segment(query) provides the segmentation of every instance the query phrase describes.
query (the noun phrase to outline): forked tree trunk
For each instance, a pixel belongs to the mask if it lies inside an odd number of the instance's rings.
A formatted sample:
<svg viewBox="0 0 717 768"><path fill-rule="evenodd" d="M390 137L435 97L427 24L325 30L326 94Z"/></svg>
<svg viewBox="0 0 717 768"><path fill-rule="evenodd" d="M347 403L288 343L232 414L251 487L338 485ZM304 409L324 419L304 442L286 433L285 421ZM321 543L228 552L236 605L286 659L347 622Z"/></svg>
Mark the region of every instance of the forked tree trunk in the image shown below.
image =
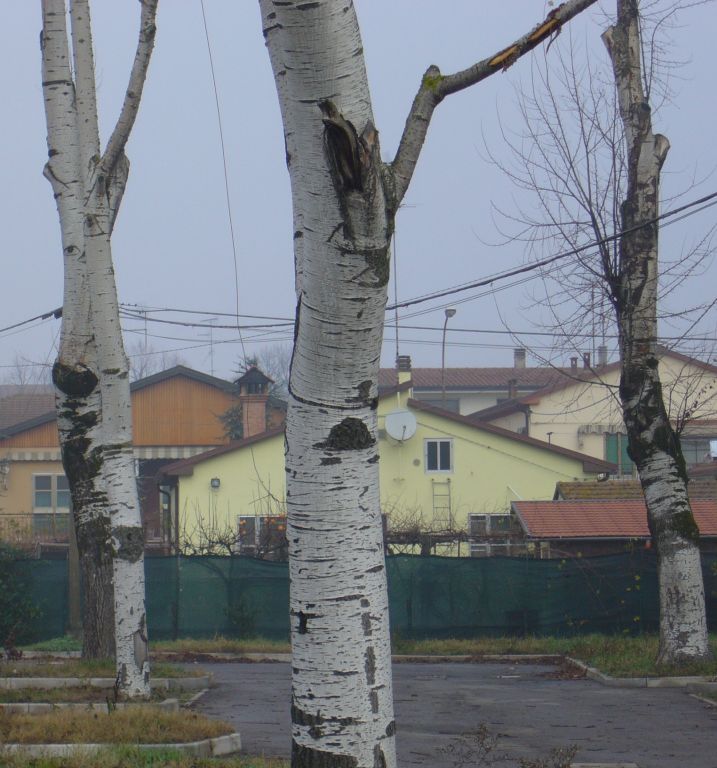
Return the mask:
<svg viewBox="0 0 717 768"><path fill-rule="evenodd" d="M390 768L396 764L385 563L379 498L376 430L377 380L389 270L389 245L396 210L409 184L434 110L443 98L511 65L594 0L573 0L555 9L541 25L506 49L464 71L444 77L436 67L428 68L414 102L395 161L382 163L365 70L359 28L352 3L341 0L260 0L263 24L281 106L293 200L297 306L286 435L287 500L291 590L292 684L292 765L296 768Z"/></svg>
<svg viewBox="0 0 717 768"><path fill-rule="evenodd" d="M621 359L620 396L631 457L637 466L647 506L649 526L658 556L660 611L660 632L658 662L676 664L710 656L708 642L698 529L692 513L687 493L687 473L678 437L670 423L663 400L656 349L657 321L659 183L661 169L669 149L669 142L664 136L652 133L650 105L642 83L638 0L618 0L617 23L602 35L612 59L628 153L628 172L626 196L621 210L623 235L620 241L619 279L611 287L617 317Z"/></svg>
<svg viewBox="0 0 717 768"><path fill-rule="evenodd" d="M110 245L111 234L127 179L128 163L122 151L135 118L153 44L156 0L143 1L139 42L121 114L104 155L100 155L89 0L73 0L70 7L72 68L64 0L43 0L43 82L48 134L48 161L44 173L52 185L60 220L65 269L62 333L58 358L53 368L63 464L70 484L85 600L83 616L83 653L90 657L116 655L119 695L129 698L146 698L150 692L144 596L143 538L133 461L128 363L123 347Z"/></svg>

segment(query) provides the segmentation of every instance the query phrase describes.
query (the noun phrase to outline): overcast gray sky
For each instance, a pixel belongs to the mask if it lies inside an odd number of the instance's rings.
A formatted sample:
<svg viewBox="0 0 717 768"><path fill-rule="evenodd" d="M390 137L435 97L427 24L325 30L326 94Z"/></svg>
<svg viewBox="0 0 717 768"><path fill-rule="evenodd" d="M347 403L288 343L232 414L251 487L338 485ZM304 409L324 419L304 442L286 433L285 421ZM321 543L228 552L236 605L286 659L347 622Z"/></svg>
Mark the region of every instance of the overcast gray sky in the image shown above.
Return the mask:
<svg viewBox="0 0 717 768"><path fill-rule="evenodd" d="M237 301L214 92L199 0L161 0L156 45L139 117L127 150L133 167L112 243L120 301L137 309L191 309L206 314L148 313L149 318L230 323ZM498 110L508 126L513 118L514 83L532 64L528 56L510 70L444 102L435 114L424 153L397 223L398 298L405 299L471 280L523 263L522 247L495 248L485 244L498 239L490 214L492 201L506 205L513 192L507 179L482 159L482 133L499 146ZM262 36L258 6L254 1L204 0L223 123L239 277L239 313L291 319L294 309L290 197L277 99ZM41 177L47 149L40 78L40 1L4 2L4 39L0 51L5 107L0 162L4 177L0 210L0 250L4 256L0 329L58 307L62 303L61 254L58 222L49 184ZM545 2L456 0L441 5L432 0L356 0L384 157L392 158L410 104L427 64L437 63L445 73L459 69L500 49L544 17ZM686 187L695 174L708 175L716 163L713 32L717 27L717 5L701 5L682 13L682 26L674 32L674 57L687 61L680 71L673 103L665 106L655 127L672 141L663 184L668 192ZM508 336L460 333L458 329L503 329L496 306L518 329L529 330L531 317L519 316L525 287L457 304L446 354L447 365L511 365L513 340ZM94 0L93 10L101 124L105 140L116 117L134 51L139 11L136 1ZM174 350L189 366L228 377L243 354L235 331L201 329L147 322L147 343L155 350ZM0 336L0 379L11 374L16 357L45 365L53 360L60 321L50 319ZM412 355L415 365L440 366L440 330L405 329L401 333L401 353ZM716 221L715 208L670 228L669 247L676 250ZM594 55L607 60L597 37L606 19L596 6L573 24L576 38L595 40ZM244 331L249 355L264 343L290 339L290 328ZM420 306L429 312L404 323L441 329L445 300ZM144 342L145 323L128 320L124 323L131 352ZM714 296L713 280L709 274L687 288L687 295ZM391 365L396 351L392 329L386 335L383 363ZM714 174L693 196L716 191L717 178ZM715 313L706 318L701 329L715 336ZM615 3L604 0L603 11L610 12Z"/></svg>

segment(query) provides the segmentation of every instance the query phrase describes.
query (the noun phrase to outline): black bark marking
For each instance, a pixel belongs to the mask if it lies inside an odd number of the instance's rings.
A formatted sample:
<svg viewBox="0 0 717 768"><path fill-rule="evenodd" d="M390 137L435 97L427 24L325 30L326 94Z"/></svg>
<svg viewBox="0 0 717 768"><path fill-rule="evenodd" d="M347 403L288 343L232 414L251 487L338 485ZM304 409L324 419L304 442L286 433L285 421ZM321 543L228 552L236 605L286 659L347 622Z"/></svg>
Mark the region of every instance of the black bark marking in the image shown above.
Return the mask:
<svg viewBox="0 0 717 768"><path fill-rule="evenodd" d="M363 608L369 607L370 603L368 599L364 598L362 598L360 602L361 607L365 607Z"/></svg>
<svg viewBox="0 0 717 768"><path fill-rule="evenodd" d="M299 624L297 630L299 634L308 634L308 623L309 619L317 618L320 615L311 613L306 613L302 611L292 612L299 620Z"/></svg>
<svg viewBox="0 0 717 768"><path fill-rule="evenodd" d="M386 736L390 737L394 735L396 732L396 725L395 720L392 720L388 725L386 728Z"/></svg>
<svg viewBox="0 0 717 768"><path fill-rule="evenodd" d="M95 373L85 366L80 364L74 367L66 365L58 361L53 365L52 374L52 379L55 386L64 394L69 398L86 398L94 391L98 384L98 378Z"/></svg>
<svg viewBox="0 0 717 768"><path fill-rule="evenodd" d="M374 754L374 764L373 768L386 768L387 764L385 756L383 751L380 745L375 745L373 750Z"/></svg>
<svg viewBox="0 0 717 768"><path fill-rule="evenodd" d="M376 656L373 647L369 646L365 653L365 662L364 666L368 685L375 685L376 667Z"/></svg>
<svg viewBox="0 0 717 768"><path fill-rule="evenodd" d="M356 388L358 393L356 397L347 398L347 402L352 403L360 403L366 405L368 405L370 401L370 393L372 385L372 380L363 380Z"/></svg>
<svg viewBox="0 0 717 768"><path fill-rule="evenodd" d="M364 636L369 636L372 634L371 621L370 613L366 612L362 614L361 620L362 622L362 627Z"/></svg>
<svg viewBox="0 0 717 768"><path fill-rule="evenodd" d="M347 417L338 424L333 426L326 441L322 443L318 443L313 447L317 448L340 451L345 450L362 450L370 447L374 445L375 441L365 423L360 419L353 417Z"/></svg>
<svg viewBox="0 0 717 768"><path fill-rule="evenodd" d="M143 555L144 551L144 540L143 531L141 526L119 526L112 531L112 536L114 540L115 556L120 559L133 563L137 562Z"/></svg>
<svg viewBox="0 0 717 768"><path fill-rule="evenodd" d="M376 454L376 455L368 459L367 462L369 464L373 464L378 462L380 458L378 454Z"/></svg>
<svg viewBox="0 0 717 768"><path fill-rule="evenodd" d="M308 10L317 8L321 4L318 2L307 2L305 3L296 5L296 10Z"/></svg>
<svg viewBox="0 0 717 768"><path fill-rule="evenodd" d="M339 457L325 457L321 459L320 463L322 466L327 465L333 465L342 463L342 459Z"/></svg>
<svg viewBox="0 0 717 768"><path fill-rule="evenodd" d="M341 755L333 753L321 751L298 744L295 740L292 740L292 751L291 764L293 768L357 768L358 764L357 758L347 755Z"/></svg>
<svg viewBox="0 0 717 768"><path fill-rule="evenodd" d="M149 657L148 650L148 640L146 632L146 614L143 614L140 621L140 626L133 636L133 646L135 663L138 669L142 669ZM146 684L149 680L149 669L144 671L144 680Z"/></svg>
<svg viewBox="0 0 717 768"><path fill-rule="evenodd" d="M388 249L380 249L382 250L367 252L365 255L366 262L370 270L374 273L376 280L370 287L382 287L388 284L390 276L390 258L388 254Z"/></svg>
<svg viewBox="0 0 717 768"><path fill-rule="evenodd" d="M375 690L371 690L369 695L370 699L371 709L373 714L377 714L379 710L379 705L378 692Z"/></svg>

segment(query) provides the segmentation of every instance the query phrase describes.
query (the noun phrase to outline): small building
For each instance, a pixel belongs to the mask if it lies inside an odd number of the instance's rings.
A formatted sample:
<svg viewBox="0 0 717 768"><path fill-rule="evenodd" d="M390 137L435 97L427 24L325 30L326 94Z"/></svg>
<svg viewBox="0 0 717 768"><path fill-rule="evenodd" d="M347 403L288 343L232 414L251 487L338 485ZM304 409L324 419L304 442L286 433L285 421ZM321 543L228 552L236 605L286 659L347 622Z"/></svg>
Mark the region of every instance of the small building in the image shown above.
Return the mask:
<svg viewBox="0 0 717 768"><path fill-rule="evenodd" d="M584 480L613 470L615 465L488 424L480 424L412 397L412 382L408 380L382 392L378 404L379 475L381 508L385 517L389 541L403 538L411 546L416 544L414 533L430 533L430 552L470 555L472 545L466 542L470 527L484 525L495 528L509 515L510 501L523 498L551 498L558 480ZM235 540L238 550L253 553L262 548L261 532L275 526L286 510L283 427L278 427L169 465L162 470L158 483L169 492L171 517L177 543L191 551L209 551L213 541L225 542Z"/></svg>
<svg viewBox="0 0 717 768"><path fill-rule="evenodd" d="M521 531L527 552L542 558L584 557L620 553L636 549L650 549L652 544L644 498L607 499L582 498L573 500L531 501L520 500L511 502L511 512ZM703 552L717 553L717 498L692 498L691 505L701 536L700 546Z"/></svg>

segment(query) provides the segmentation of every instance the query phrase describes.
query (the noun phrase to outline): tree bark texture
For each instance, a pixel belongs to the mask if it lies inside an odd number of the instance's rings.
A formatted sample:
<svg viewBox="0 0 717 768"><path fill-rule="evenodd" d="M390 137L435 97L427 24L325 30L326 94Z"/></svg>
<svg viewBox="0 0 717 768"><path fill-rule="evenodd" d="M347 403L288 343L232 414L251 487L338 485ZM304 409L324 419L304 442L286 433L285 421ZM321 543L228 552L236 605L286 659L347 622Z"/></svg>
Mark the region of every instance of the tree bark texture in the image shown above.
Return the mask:
<svg viewBox="0 0 717 768"><path fill-rule="evenodd" d="M412 177L433 111L443 98L500 71L559 30L562 24L596 0L570 0L552 11L546 20L511 46L461 73L443 76L435 66L428 69L421 83L394 163L382 163L373 117L359 29L353 4L344 0L260 0L263 28L275 78L282 115L293 203L297 307L286 432L286 459L292 653L292 765L296 768L390 768L396 764L386 581L378 487L377 418L377 381L389 271L389 245L396 211Z"/></svg>
<svg viewBox="0 0 717 768"><path fill-rule="evenodd" d="M297 318L286 435L293 665L292 708L293 735L292 762L293 766L394 766L395 754L387 595L379 501L376 432L377 378L389 265L391 223L382 182L382 171L356 17L352 7L343 2L275 3L262 1L263 23L281 103L294 204L294 234L297 277Z"/></svg>
<svg viewBox="0 0 717 768"><path fill-rule="evenodd" d="M111 233L127 179L128 163L122 152L136 113L153 44L156 0L143 1L138 48L121 114L105 155L101 155L97 116L89 0L71 0L70 9L72 46L67 37L65 0L42 0L43 22L42 44L43 82L48 134L48 162L44 171L54 190L60 222L65 267L63 317L59 355L53 369L63 464L70 486L84 592L83 654L93 657L116 656L119 696L142 699L150 695L144 595L143 538L133 461L128 363L123 347L110 245Z"/></svg>
<svg viewBox="0 0 717 768"><path fill-rule="evenodd" d="M611 287L617 318L621 359L620 396L631 456L638 469L648 512L648 521L658 557L660 605L660 633L659 662L675 664L709 656L703 582L699 545L699 532L692 513L687 493L687 473L678 437L669 421L663 398L656 351L657 319L659 182L661 169L669 149L669 141L663 136L652 132L650 104L642 82L638 0L618 0L617 23L602 35L611 57L618 93L619 107L627 144L628 168L626 196L621 209L623 235L620 240L619 272Z"/></svg>

